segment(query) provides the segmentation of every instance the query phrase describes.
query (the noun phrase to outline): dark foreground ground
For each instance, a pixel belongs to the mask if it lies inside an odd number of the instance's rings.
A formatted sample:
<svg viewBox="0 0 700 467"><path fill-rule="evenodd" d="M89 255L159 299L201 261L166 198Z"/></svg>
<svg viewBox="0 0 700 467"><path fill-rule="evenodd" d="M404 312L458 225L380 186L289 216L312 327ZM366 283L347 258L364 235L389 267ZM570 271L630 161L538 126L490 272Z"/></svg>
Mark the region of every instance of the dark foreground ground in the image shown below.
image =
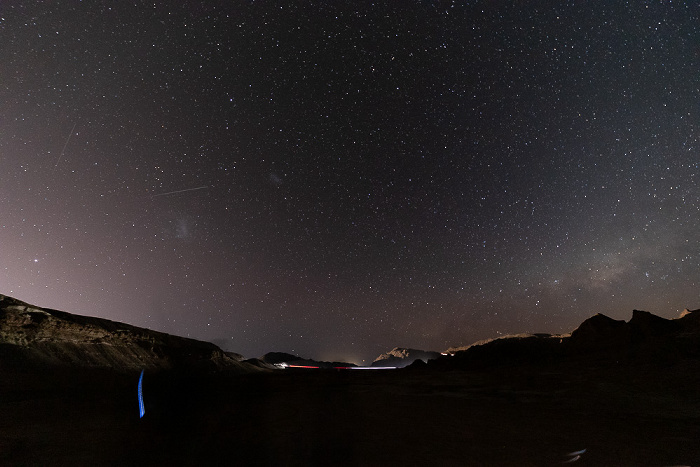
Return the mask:
<svg viewBox="0 0 700 467"><path fill-rule="evenodd" d="M208 465L437 466L559 465L568 460L567 453L587 449L573 465L638 466L700 465L700 373L696 367L677 365L671 368L635 369L624 367L578 369L574 368L504 369L488 372L428 372L424 370L355 371L289 371L214 378L179 374L145 374L143 386L146 414L139 420L137 394L138 373L125 375L103 371L17 370L0 375L0 465Z"/></svg>

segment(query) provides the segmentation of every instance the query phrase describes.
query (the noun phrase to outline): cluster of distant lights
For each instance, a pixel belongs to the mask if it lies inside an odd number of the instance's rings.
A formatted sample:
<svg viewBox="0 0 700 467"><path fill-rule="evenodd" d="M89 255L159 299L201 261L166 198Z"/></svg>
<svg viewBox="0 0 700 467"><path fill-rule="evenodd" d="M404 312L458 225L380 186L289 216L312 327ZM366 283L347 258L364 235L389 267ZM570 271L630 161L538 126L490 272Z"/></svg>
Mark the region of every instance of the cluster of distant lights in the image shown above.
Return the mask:
<svg viewBox="0 0 700 467"><path fill-rule="evenodd" d="M336 367L330 367L330 369L343 370L384 370L395 369L398 367L371 367L349 366L338 366ZM314 369L325 369L329 367L324 367L305 365L293 365L282 362L273 365L282 369L291 368Z"/></svg>
<svg viewBox="0 0 700 467"><path fill-rule="evenodd" d="M290 368L313 369L324 369L347 370L388 370L400 368L393 366L370 366L372 367L364 366L344 366L324 367L308 365L294 365L284 362L272 364L276 367L282 369ZM442 352L441 355L444 356L453 356L453 353L448 353Z"/></svg>

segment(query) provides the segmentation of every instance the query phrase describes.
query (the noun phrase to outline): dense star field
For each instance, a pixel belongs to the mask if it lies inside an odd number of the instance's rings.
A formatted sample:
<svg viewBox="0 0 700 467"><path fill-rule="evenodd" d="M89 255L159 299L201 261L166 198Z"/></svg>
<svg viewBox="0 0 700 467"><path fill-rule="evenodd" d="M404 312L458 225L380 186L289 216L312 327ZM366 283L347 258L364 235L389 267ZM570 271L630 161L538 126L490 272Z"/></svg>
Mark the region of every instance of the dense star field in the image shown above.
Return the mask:
<svg viewBox="0 0 700 467"><path fill-rule="evenodd" d="M212 342L250 357L279 350L319 359L368 361L396 345L436 350L512 332L568 332L596 311L625 320L636 307L670 318L686 307L698 309L700 187L700 3L679 1L455 2L423 1L343 2L257 1L144 2L10 1L0 5L0 292L37 305L106 318Z"/></svg>

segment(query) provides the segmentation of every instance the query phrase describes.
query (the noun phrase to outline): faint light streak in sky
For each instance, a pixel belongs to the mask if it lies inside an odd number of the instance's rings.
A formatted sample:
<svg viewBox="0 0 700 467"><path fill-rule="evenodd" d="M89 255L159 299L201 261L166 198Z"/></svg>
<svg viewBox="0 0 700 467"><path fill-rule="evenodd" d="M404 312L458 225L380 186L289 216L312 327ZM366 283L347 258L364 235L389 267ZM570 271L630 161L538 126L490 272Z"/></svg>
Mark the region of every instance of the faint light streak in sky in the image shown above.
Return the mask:
<svg viewBox="0 0 700 467"><path fill-rule="evenodd" d="M202 186L198 187L192 188L187 189L179 190L163 193L152 195L152 198L169 195L187 192L195 191L209 188L209 186Z"/></svg>
<svg viewBox="0 0 700 467"><path fill-rule="evenodd" d="M67 138L60 154L55 164L53 172L55 172L59 163L63 156L66 148L72 135L77 124L75 122Z"/></svg>

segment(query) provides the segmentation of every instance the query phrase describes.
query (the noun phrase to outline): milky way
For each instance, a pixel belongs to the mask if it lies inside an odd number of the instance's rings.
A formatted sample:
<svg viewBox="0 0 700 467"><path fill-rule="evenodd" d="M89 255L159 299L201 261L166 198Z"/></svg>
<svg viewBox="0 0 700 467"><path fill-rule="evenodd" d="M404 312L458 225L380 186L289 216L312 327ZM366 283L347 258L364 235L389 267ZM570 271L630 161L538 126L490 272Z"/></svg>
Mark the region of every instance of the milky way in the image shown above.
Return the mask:
<svg viewBox="0 0 700 467"><path fill-rule="evenodd" d="M0 16L0 292L37 305L106 318L209 341L251 357L278 350L321 359L370 360L395 345L436 350L515 332L567 332L595 312L628 320L634 307L672 318L685 307L700 308L699 199L700 6L694 2L588 2L371 2L228 1L224 2L1 2Z"/></svg>

